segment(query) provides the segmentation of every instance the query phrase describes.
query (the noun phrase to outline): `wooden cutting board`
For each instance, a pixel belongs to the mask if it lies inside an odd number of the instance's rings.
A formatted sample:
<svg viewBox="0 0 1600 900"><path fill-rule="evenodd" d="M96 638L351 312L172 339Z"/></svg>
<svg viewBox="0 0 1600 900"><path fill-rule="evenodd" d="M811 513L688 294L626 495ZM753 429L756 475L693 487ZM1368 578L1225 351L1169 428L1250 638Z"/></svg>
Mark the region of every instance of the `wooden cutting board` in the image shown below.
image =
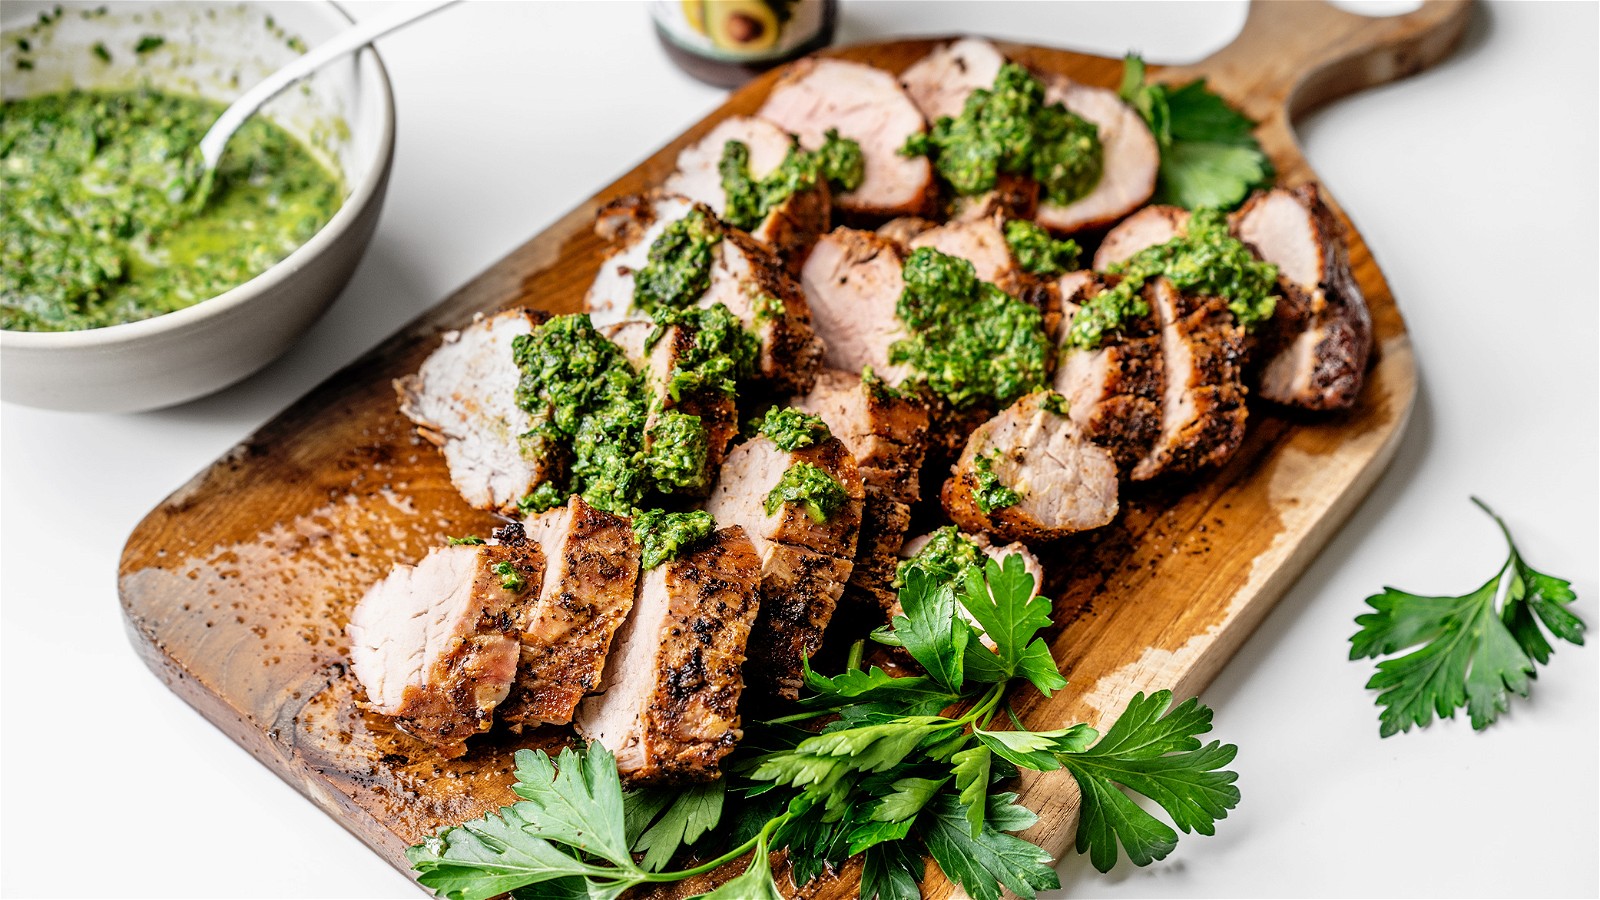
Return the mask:
<svg viewBox="0 0 1600 900"><path fill-rule="evenodd" d="M555 729L530 739L489 736L463 758L447 761L357 708L342 629L362 590L397 562L414 562L449 535L487 532L495 521L459 500L436 450L419 440L397 410L390 379L415 370L445 330L467 325L474 313L515 305L576 312L605 248L588 227L601 204L661 183L679 152L726 116L756 111L774 81L775 72L732 94L723 106L379 347L331 378L171 495L135 528L121 559L119 589L132 643L159 678L250 752L403 872L403 848L432 832L510 801L511 753L517 746L555 746L567 736ZM1013 700L1029 727L1049 728L1077 720L1099 726L1135 692L1171 688L1181 697L1200 692L1353 510L1392 458L1417 386L1410 344L1395 301L1361 237L1350 228L1351 260L1373 314L1379 353L1359 404L1346 414L1310 416L1252 404L1248 440L1230 464L1194 483L1133 488L1116 523L1079 541L1051 548L1043 562L1057 577L1053 652L1073 685L1047 701L1028 688ZM1418 71L1449 53L1469 18L1468 0L1446 0L1401 17L1369 20L1314 3L1256 3L1238 40L1200 65L1155 73L1164 81L1206 75L1214 88L1262 123L1260 135L1287 185L1314 179L1290 131L1293 114L1340 95ZM1030 837L1059 857L1071 846L1078 797L1069 777L1060 772L1025 777L1022 800L1042 816ZM1036 69L1110 87L1120 80L1119 60L1006 43L1006 55ZM836 49L830 54L900 71L939 41L911 40ZM849 868L820 893L852 895L856 876ZM950 885L930 878L928 895L949 896Z"/></svg>

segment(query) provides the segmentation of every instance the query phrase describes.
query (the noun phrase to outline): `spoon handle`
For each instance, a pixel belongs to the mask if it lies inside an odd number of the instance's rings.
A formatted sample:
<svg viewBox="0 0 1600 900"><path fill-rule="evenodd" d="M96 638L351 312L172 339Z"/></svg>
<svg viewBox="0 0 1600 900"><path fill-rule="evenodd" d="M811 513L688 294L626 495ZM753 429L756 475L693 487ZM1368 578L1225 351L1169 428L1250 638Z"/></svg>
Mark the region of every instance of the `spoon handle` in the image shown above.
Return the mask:
<svg viewBox="0 0 1600 900"><path fill-rule="evenodd" d="M199 148L207 170L215 169L225 145L234 132L265 103L286 88L333 60L362 48L381 36L460 1L445 0L422 8L410 7L360 22L307 52L261 81L230 104L200 141Z"/></svg>

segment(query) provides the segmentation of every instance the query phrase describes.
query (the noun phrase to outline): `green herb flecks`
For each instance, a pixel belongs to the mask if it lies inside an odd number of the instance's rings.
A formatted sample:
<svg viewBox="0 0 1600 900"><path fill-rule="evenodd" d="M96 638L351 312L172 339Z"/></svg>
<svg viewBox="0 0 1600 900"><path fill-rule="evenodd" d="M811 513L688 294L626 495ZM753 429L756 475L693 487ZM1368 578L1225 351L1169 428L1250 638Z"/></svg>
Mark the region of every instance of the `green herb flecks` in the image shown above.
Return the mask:
<svg viewBox="0 0 1600 900"><path fill-rule="evenodd" d="M1006 222L1004 229L1005 239L1018 265L1024 272L1051 277L1077 269L1082 248L1072 239L1059 240L1052 237L1048 231L1034 223L1025 220L1015 219Z"/></svg>
<svg viewBox="0 0 1600 900"><path fill-rule="evenodd" d="M492 570L500 579L500 585L504 590L514 593L521 593L526 587L526 581L509 561L501 561L491 566Z"/></svg>
<svg viewBox="0 0 1600 900"><path fill-rule="evenodd" d="M654 487L665 493L682 492L700 492L709 482L708 460L709 446L706 430L700 417L674 411L666 411L658 415L647 431L642 464Z"/></svg>
<svg viewBox="0 0 1600 900"><path fill-rule="evenodd" d="M670 223L653 242L648 252L646 265L634 273L633 308L652 317L693 306L709 287L714 253L722 238L721 230L715 219L696 206L684 217Z"/></svg>
<svg viewBox="0 0 1600 900"><path fill-rule="evenodd" d="M483 538L475 535L469 535L461 538L447 536L447 546L468 546L483 545L485 542Z"/></svg>
<svg viewBox="0 0 1600 900"><path fill-rule="evenodd" d="M821 418L792 407L773 407L760 419L753 423L755 431L768 437L782 450L790 452L811 447L826 441L832 436L829 427Z"/></svg>
<svg viewBox="0 0 1600 900"><path fill-rule="evenodd" d="M981 566L986 557L981 547L974 541L961 533L955 525L940 527L930 534L926 542L915 555L898 563L893 586L898 589L906 584L908 570L914 568L921 570L937 583L946 583L954 580L970 567Z"/></svg>
<svg viewBox="0 0 1600 900"><path fill-rule="evenodd" d="M992 87L973 91L959 116L939 118L928 133L911 135L901 154L930 156L938 173L956 195L969 196L994 190L999 174L1022 174L1039 181L1043 197L1051 203L1066 205L1088 194L1100 180L1104 156L1095 125L1068 111L1061 103L1044 104L1044 84L1020 66L1008 62L1001 68Z"/></svg>
<svg viewBox="0 0 1600 900"><path fill-rule="evenodd" d="M1252 133L1255 124L1207 89L1203 78L1178 87L1145 83L1145 64L1137 55L1125 57L1121 97L1141 113L1159 144L1160 158L1155 202L1173 204L1192 209L1211 207L1230 209L1242 202L1252 190L1272 184L1274 169Z"/></svg>
<svg viewBox="0 0 1600 900"><path fill-rule="evenodd" d="M524 515L535 515L566 504L571 494L552 481L544 481L535 487L533 491L526 495L518 501L518 509Z"/></svg>
<svg viewBox="0 0 1600 900"><path fill-rule="evenodd" d="M790 465L767 496L764 505L766 515L774 515L783 504L795 504L801 506L812 521L818 524L826 522L848 499L848 493L839 481L818 466L802 461Z"/></svg>
<svg viewBox="0 0 1600 900"><path fill-rule="evenodd" d="M903 266L904 287L895 312L910 334L890 347L890 362L910 364L916 379L960 410L986 401L1002 407L1045 384L1052 349L1038 309L977 278L974 264L927 247L914 250Z"/></svg>
<svg viewBox="0 0 1600 900"><path fill-rule="evenodd" d="M716 530L716 523L711 515L703 511L669 512L657 508L637 513L633 519L633 532L641 548L641 565L646 571L677 557Z"/></svg>
<svg viewBox="0 0 1600 900"><path fill-rule="evenodd" d="M972 490L973 501L980 511L987 515L999 509L1015 506L1021 499L1021 495L1014 489L1005 485L995 473L993 467L1001 455L1001 451L997 449L988 454L981 454L974 458L973 463L976 483Z"/></svg>
<svg viewBox="0 0 1600 900"><path fill-rule="evenodd" d="M841 191L849 192L859 187L864 171L864 158L858 142L840 136L830 128L822 146L815 151L807 151L795 143L778 167L759 179L752 176L749 166L749 146L739 140L729 140L724 145L718 168L725 197L723 220L734 227L749 231L758 227L771 211L796 193L813 189L824 181Z"/></svg>
<svg viewBox="0 0 1600 900"><path fill-rule="evenodd" d="M759 351L759 342L722 303L708 307L694 307L672 312L663 312L656 317L657 327L646 343L653 346L671 325L683 325L692 328L692 342L677 357L667 378L667 391L675 402L699 391L715 391L731 397L735 394L739 382L750 377L754 370Z"/></svg>
<svg viewBox="0 0 1600 900"><path fill-rule="evenodd" d="M91 46L91 53L98 59L107 64L112 63L112 56L105 44L97 41Z"/></svg>
<svg viewBox="0 0 1600 900"><path fill-rule="evenodd" d="M202 207L197 202L198 142L223 109L221 105L200 99L143 89L119 93L65 92L7 100L0 110L0 290L0 329L24 331L67 331L93 329L151 318L213 298L254 278L304 244L331 218L343 199L342 184L301 143L265 116L252 117L231 140ZM111 54L101 45L96 55L109 62Z"/></svg>
<svg viewBox="0 0 1600 900"><path fill-rule="evenodd" d="M860 644L843 673L827 678L804 666L807 695L792 715L750 723L720 782L692 788L623 792L611 755L597 744L551 757L541 751L518 751L515 790L520 802L432 837L407 852L422 885L455 900L482 900L538 884L540 896L614 897L634 886L682 881L751 853L746 871L709 896L723 900L779 897L767 853L784 849L797 886L863 852L862 895L883 900L916 897L925 856L975 900L999 900L1003 889L1029 900L1060 885L1049 854L1015 835L1037 820L1003 785L1021 770L1068 769L1084 795L1078 846L1100 870L1111 868L1122 849L1139 865L1169 854L1176 830L1132 801L1130 794L1151 798L1179 830L1209 834L1237 803L1232 746L1198 741L1211 727L1211 712L1191 699L1173 709L1170 692L1136 696L1105 736L1082 724L1040 732L1004 729L1007 688L1026 683L1048 695L1066 686L1039 631L1050 624L1050 602L1038 596L1020 556L968 570L960 582L940 582L916 569L899 597L905 614L897 617L886 635L915 658L928 674L895 677L878 668L860 669ZM703 861L691 868L667 872L671 859L689 850Z"/></svg>
<svg viewBox="0 0 1600 900"><path fill-rule="evenodd" d="M535 425L525 437L525 455L552 457L571 455L569 489L600 509L622 514L633 511L649 487L639 462L646 408L639 378L628 365L619 348L597 332L586 314L554 317L529 335L518 335L513 341L513 357L522 374L516 393L517 404L533 416ZM558 503L559 492L553 489L535 501L538 505Z"/></svg>
<svg viewBox="0 0 1600 900"><path fill-rule="evenodd" d="M1465 706L1474 729L1484 730L1509 708L1509 693L1527 697L1537 664L1547 664L1554 651L1539 625L1557 638L1581 646L1586 625L1567 606L1576 598L1568 581L1537 571L1527 564L1504 522L1480 500L1472 498L1500 527L1509 548L1509 557L1488 581L1472 592L1458 597L1423 596L1389 588L1365 601L1374 611L1355 618L1361 630L1351 637L1350 659L1386 657L1365 687L1379 691L1380 733L1383 737L1429 725L1435 716L1451 718Z"/></svg>
<svg viewBox="0 0 1600 900"><path fill-rule="evenodd" d="M1074 316L1068 333L1068 345L1088 349L1098 346L1106 333L1120 329L1128 319L1149 315L1150 309L1141 292L1148 281L1160 275L1170 280L1177 289L1192 295L1222 297L1236 320L1250 331L1272 317L1277 301L1277 267L1261 260L1228 231L1225 213L1216 209L1201 209L1191 214L1185 233L1161 244L1145 248L1126 261L1111 266L1108 271L1123 276L1116 285L1089 299Z"/></svg>
<svg viewBox="0 0 1600 900"><path fill-rule="evenodd" d="M166 41L164 37L157 35L145 35L140 38L135 47L134 50L137 55L144 55L154 51L165 45Z"/></svg>

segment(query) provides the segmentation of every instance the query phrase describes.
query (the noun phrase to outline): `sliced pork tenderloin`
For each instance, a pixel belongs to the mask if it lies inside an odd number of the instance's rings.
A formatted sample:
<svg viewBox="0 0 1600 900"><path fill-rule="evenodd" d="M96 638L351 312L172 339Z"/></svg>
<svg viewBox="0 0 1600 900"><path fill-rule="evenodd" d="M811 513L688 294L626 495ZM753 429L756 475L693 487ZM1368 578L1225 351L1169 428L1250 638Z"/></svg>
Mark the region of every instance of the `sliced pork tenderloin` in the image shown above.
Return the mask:
<svg viewBox="0 0 1600 900"><path fill-rule="evenodd" d="M537 598L520 621L520 663L515 683L498 713L501 722L517 727L569 723L581 697L598 690L614 634L632 607L639 573L640 551L628 520L594 508L575 494L565 505L524 520L525 539L540 547L546 565Z"/></svg>
<svg viewBox="0 0 1600 900"><path fill-rule="evenodd" d="M1020 296L1036 281L1021 269L1005 237L1004 216L997 214L986 218L955 221L924 230L910 238L907 244L910 250L927 246L947 255L961 258L973 263L978 279L994 284L1013 296Z"/></svg>
<svg viewBox="0 0 1600 900"><path fill-rule="evenodd" d="M946 116L954 118L961 114L968 98L974 90L991 88L1006 59L991 42L980 38L965 38L938 47L906 69L901 75L901 84L929 123Z"/></svg>
<svg viewBox="0 0 1600 900"><path fill-rule="evenodd" d="M1103 272L1115 264L1125 262L1140 251L1169 241L1186 233L1191 212L1180 207L1165 205L1151 205L1139 210L1119 223L1105 235L1093 259L1093 269Z"/></svg>
<svg viewBox="0 0 1600 900"><path fill-rule="evenodd" d="M1244 333L1220 298L1194 298L1178 292L1167 279L1158 277L1146 284L1145 296L1160 324L1160 344L1164 376L1162 396L1162 428L1151 449L1132 469L1131 478L1144 481L1162 474L1181 474L1226 462L1242 443L1247 415L1246 390L1240 378L1245 341Z"/></svg>
<svg viewBox="0 0 1600 900"><path fill-rule="evenodd" d="M598 215L596 231L618 245L601 267L586 296L585 305L597 327L650 318L633 306L635 274L647 265L651 247L670 225L696 211L710 218L720 235L714 252L708 287L695 304L706 309L723 303L760 342L757 377L779 389L802 390L808 386L821 359L822 348L812 328L805 295L769 249L745 233L717 223L710 208L673 195L631 198L611 204Z"/></svg>
<svg viewBox="0 0 1600 900"><path fill-rule="evenodd" d="M858 372L868 365L890 384L898 384L909 372L908 367L889 363L889 347L907 334L895 312L904 285L902 274L905 254L897 242L870 232L838 227L818 241L802 270L801 281L811 314L811 324L825 345L824 364L831 368Z"/></svg>
<svg viewBox="0 0 1600 900"><path fill-rule="evenodd" d="M676 172L663 184L663 190L706 204L720 217L727 211L727 198L720 169L726 145L731 141L742 142L748 149L748 170L753 180L765 178L781 166L794 146L794 137L765 119L741 116L725 118L704 138L679 153ZM771 210L749 233L783 260L792 273L796 273L816 239L828 229L831 210L831 198L827 183L823 180L816 187L795 193Z"/></svg>
<svg viewBox="0 0 1600 900"><path fill-rule="evenodd" d="M510 544L453 545L436 549L416 565L396 565L386 577L371 587L353 610L346 631L351 643L351 670L366 692L368 709L393 718L397 726L452 758L466 753L466 739L491 728L494 711L509 694L518 666L520 623L537 598L545 564L537 546L521 541Z"/></svg>
<svg viewBox="0 0 1600 900"><path fill-rule="evenodd" d="M760 558L741 528L721 528L678 558L664 562L641 575L633 606L617 635L602 680L602 692L582 700L572 721L579 734L611 750L625 781L633 785L711 781L720 776L719 764L740 739L738 704L744 688L745 647L759 604Z"/></svg>
<svg viewBox="0 0 1600 900"><path fill-rule="evenodd" d="M929 436L929 409L919 398L887 389L882 382L868 381L849 371L824 369L809 392L792 398L789 405L821 418L852 453L868 492L878 492L909 504L917 498L916 486Z"/></svg>
<svg viewBox="0 0 1600 900"><path fill-rule="evenodd" d="M859 538L846 592L867 608L883 608L894 599L893 578L900 548L910 524L910 504L918 498L921 471L928 438L929 411L919 399L886 389L884 385L841 370L823 370L809 394L794 398L790 405L822 418L851 451L863 480L865 492Z"/></svg>
<svg viewBox="0 0 1600 900"><path fill-rule="evenodd" d="M796 135L804 148L815 151L823 144L829 129L860 144L864 160L863 180L856 190L833 196L834 208L843 212L872 216L919 214L928 208L934 196L933 170L927 158L902 156L899 152L911 135L926 132L926 120L892 75L874 67L844 60L808 58L792 65L776 84L757 115Z"/></svg>
<svg viewBox="0 0 1600 900"><path fill-rule="evenodd" d="M477 319L467 328L444 334L441 346L425 360L417 373L394 380L401 412L416 424L420 436L440 447L454 485L471 506L510 514L516 511L518 501L550 476L559 463L539 451L534 442L521 438L533 427L532 417L515 403L515 390L521 376L512 354L513 338L530 333L549 317L545 313L517 308Z"/></svg>
<svg viewBox="0 0 1600 900"><path fill-rule="evenodd" d="M998 215L1008 219L1034 220L1037 216L1041 187L1032 177L1020 174L998 173L994 190L972 196L956 196L951 202L951 214L948 220L955 222L989 218Z"/></svg>
<svg viewBox="0 0 1600 900"><path fill-rule="evenodd" d="M1059 361L1053 377L1053 388L1067 400L1068 415L1090 439L1111 451L1120 468L1130 467L1148 453L1161 429L1162 413L1163 364L1157 323L1153 315L1125 321L1121 328L1104 336L1099 346L1089 350L1067 344L1067 329L1062 328ZM1100 276L1091 275L1074 281L1072 299L1066 302L1064 321L1069 322L1076 308L1109 286Z"/></svg>
<svg viewBox="0 0 1600 900"><path fill-rule="evenodd" d="M1160 160L1159 146L1140 114L1122 100L1114 90L1081 84L1062 77L1046 79L1045 102L1061 102L1069 111L1096 126L1103 151L1102 176L1088 194L1064 206L1042 198L1036 217L1037 223L1056 231L1070 234L1108 227L1146 203L1154 193Z"/></svg>
<svg viewBox="0 0 1600 900"><path fill-rule="evenodd" d="M1117 466L1109 452L1089 440L1065 413L1060 395L1042 390L1024 397L974 430L941 493L944 509L962 530L985 533L1005 541L1050 539L1103 526L1114 518L1118 508ZM993 497L993 489L1008 489L1016 494L1013 504L983 509L980 498Z"/></svg>
<svg viewBox="0 0 1600 900"><path fill-rule="evenodd" d="M1260 372L1258 392L1270 401L1316 410L1349 408L1360 394L1373 341L1370 314L1351 271L1343 226L1325 202L1315 183L1292 189L1277 188L1255 194L1231 219L1232 232L1261 258L1279 267L1280 283L1289 302L1280 303L1270 327L1272 351Z"/></svg>
<svg viewBox="0 0 1600 900"><path fill-rule="evenodd" d="M860 529L865 492L852 455L836 436L811 446L786 452L765 435L758 435L731 451L704 507L719 524L740 526L752 539L762 563L761 611L750 640L750 675L776 696L794 700L802 683L802 657L815 654L851 573ZM819 523L801 504L784 502L774 506L769 497L790 468L800 464L814 465L841 486L842 502Z"/></svg>

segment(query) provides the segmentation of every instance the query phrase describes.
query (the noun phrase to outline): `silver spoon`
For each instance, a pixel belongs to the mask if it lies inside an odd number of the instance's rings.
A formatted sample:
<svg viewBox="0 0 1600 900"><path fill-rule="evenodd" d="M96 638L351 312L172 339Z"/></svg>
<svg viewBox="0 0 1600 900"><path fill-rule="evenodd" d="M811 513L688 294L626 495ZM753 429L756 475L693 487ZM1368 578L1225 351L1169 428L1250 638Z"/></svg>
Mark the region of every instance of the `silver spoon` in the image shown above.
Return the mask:
<svg viewBox="0 0 1600 900"><path fill-rule="evenodd" d="M262 105L285 89L327 63L366 46L379 37L460 1L445 0L420 9L408 8L360 22L298 57L257 84L229 105L199 142L201 168L197 178L200 200L210 193L215 171L228 141L243 123L259 110Z"/></svg>

